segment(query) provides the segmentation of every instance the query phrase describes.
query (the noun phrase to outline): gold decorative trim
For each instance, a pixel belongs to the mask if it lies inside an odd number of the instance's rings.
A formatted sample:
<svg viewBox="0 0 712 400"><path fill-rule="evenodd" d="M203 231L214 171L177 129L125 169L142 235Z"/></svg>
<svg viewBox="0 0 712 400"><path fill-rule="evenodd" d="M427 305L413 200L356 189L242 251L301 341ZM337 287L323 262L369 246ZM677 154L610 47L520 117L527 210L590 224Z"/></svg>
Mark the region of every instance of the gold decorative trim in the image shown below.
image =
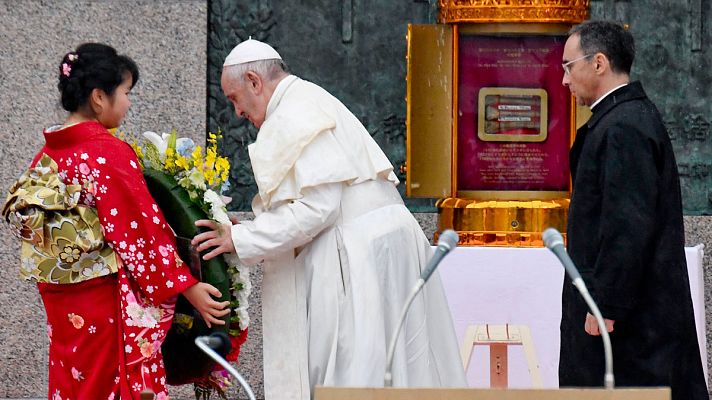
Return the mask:
<svg viewBox="0 0 712 400"><path fill-rule="evenodd" d="M456 198L439 199L436 205L438 209L438 232L442 232L446 229L453 229L460 234L459 246L503 246L526 247L542 247L541 232L547 228L552 227L565 232L568 214L569 199L564 198L548 201L484 201ZM437 240L437 232L434 239Z"/></svg>
<svg viewBox="0 0 712 400"><path fill-rule="evenodd" d="M498 247L544 247L542 236L540 232L523 233L521 232L490 232L468 231L458 231L459 241L458 246L472 247L475 246ZM439 231L434 234L434 242L437 243L439 236ZM566 233L561 233L565 243L566 243Z"/></svg>
<svg viewBox="0 0 712 400"><path fill-rule="evenodd" d="M557 23L579 23L589 18L589 6L590 0L439 0L439 23L486 23L490 22L499 23L534 22Z"/></svg>

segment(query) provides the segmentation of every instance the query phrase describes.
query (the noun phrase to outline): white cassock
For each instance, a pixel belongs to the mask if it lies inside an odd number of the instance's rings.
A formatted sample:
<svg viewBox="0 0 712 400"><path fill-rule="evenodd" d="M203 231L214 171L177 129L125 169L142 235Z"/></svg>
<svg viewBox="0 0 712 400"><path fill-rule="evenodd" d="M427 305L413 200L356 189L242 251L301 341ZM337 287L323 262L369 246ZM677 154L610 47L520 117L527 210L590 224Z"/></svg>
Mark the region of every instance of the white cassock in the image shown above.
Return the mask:
<svg viewBox="0 0 712 400"><path fill-rule="evenodd" d="M252 202L256 219L232 226L232 234L237 254L244 263L252 264L265 260L262 297L264 373L266 399L309 399L314 385L379 387L383 385L388 343L406 299L432 253L429 243L417 222L404 205L395 186L398 182L391 164L360 122L342 103L318 86L289 75L279 83L268 105L266 119L249 151L259 193ZM436 272L413 303L397 345L394 360L394 387L467 387L450 314L440 279Z"/></svg>

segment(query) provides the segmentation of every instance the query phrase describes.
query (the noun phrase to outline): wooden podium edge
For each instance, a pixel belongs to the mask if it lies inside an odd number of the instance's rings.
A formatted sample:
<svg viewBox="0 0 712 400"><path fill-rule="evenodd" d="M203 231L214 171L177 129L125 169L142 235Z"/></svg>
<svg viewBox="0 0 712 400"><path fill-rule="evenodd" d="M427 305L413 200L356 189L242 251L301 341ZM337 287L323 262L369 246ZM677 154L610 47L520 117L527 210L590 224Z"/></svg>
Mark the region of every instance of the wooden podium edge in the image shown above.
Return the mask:
<svg viewBox="0 0 712 400"><path fill-rule="evenodd" d="M315 400L447 400L567 400L671 400L671 389L667 387L643 388L624 388L609 390L601 388L532 389L476 389L454 388L450 389L442 388L364 388L330 387L317 386L315 390Z"/></svg>

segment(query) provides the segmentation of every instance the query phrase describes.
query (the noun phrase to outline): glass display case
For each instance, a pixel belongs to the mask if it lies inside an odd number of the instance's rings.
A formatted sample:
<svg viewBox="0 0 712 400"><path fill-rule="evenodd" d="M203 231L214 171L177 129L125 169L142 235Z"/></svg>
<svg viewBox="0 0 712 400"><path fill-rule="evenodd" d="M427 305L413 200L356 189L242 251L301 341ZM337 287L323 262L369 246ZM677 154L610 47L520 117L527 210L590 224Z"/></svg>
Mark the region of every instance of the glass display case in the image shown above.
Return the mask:
<svg viewBox="0 0 712 400"><path fill-rule="evenodd" d="M435 25L410 25L408 35L407 114L407 195L415 197L438 197L439 231L452 228L460 232L460 245L521 246L542 246L541 231L550 226L565 232L570 190L570 179L568 153L577 128L586 117L585 111L578 109L568 89L561 83L563 75L561 61L568 30L588 17L588 0L546 1L511 0L507 2L440 0L440 23Z"/></svg>

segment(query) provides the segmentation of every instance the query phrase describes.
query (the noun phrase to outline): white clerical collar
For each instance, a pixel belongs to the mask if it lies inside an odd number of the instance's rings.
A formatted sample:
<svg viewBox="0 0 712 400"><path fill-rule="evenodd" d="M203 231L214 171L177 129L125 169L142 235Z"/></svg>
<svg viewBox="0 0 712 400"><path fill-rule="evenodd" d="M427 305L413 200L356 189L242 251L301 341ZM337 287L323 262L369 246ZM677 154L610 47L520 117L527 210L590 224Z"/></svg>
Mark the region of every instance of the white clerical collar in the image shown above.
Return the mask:
<svg viewBox="0 0 712 400"><path fill-rule="evenodd" d="M289 75L281 80L276 87L268 103L267 108L265 115L265 121L269 116L276 108L287 89L292 83L298 79L298 77L294 75Z"/></svg>
<svg viewBox="0 0 712 400"><path fill-rule="evenodd" d="M597 105L605 98L613 92L620 88L625 86L629 84L628 83L624 83L614 88L606 93L593 103L590 107L591 111Z"/></svg>

